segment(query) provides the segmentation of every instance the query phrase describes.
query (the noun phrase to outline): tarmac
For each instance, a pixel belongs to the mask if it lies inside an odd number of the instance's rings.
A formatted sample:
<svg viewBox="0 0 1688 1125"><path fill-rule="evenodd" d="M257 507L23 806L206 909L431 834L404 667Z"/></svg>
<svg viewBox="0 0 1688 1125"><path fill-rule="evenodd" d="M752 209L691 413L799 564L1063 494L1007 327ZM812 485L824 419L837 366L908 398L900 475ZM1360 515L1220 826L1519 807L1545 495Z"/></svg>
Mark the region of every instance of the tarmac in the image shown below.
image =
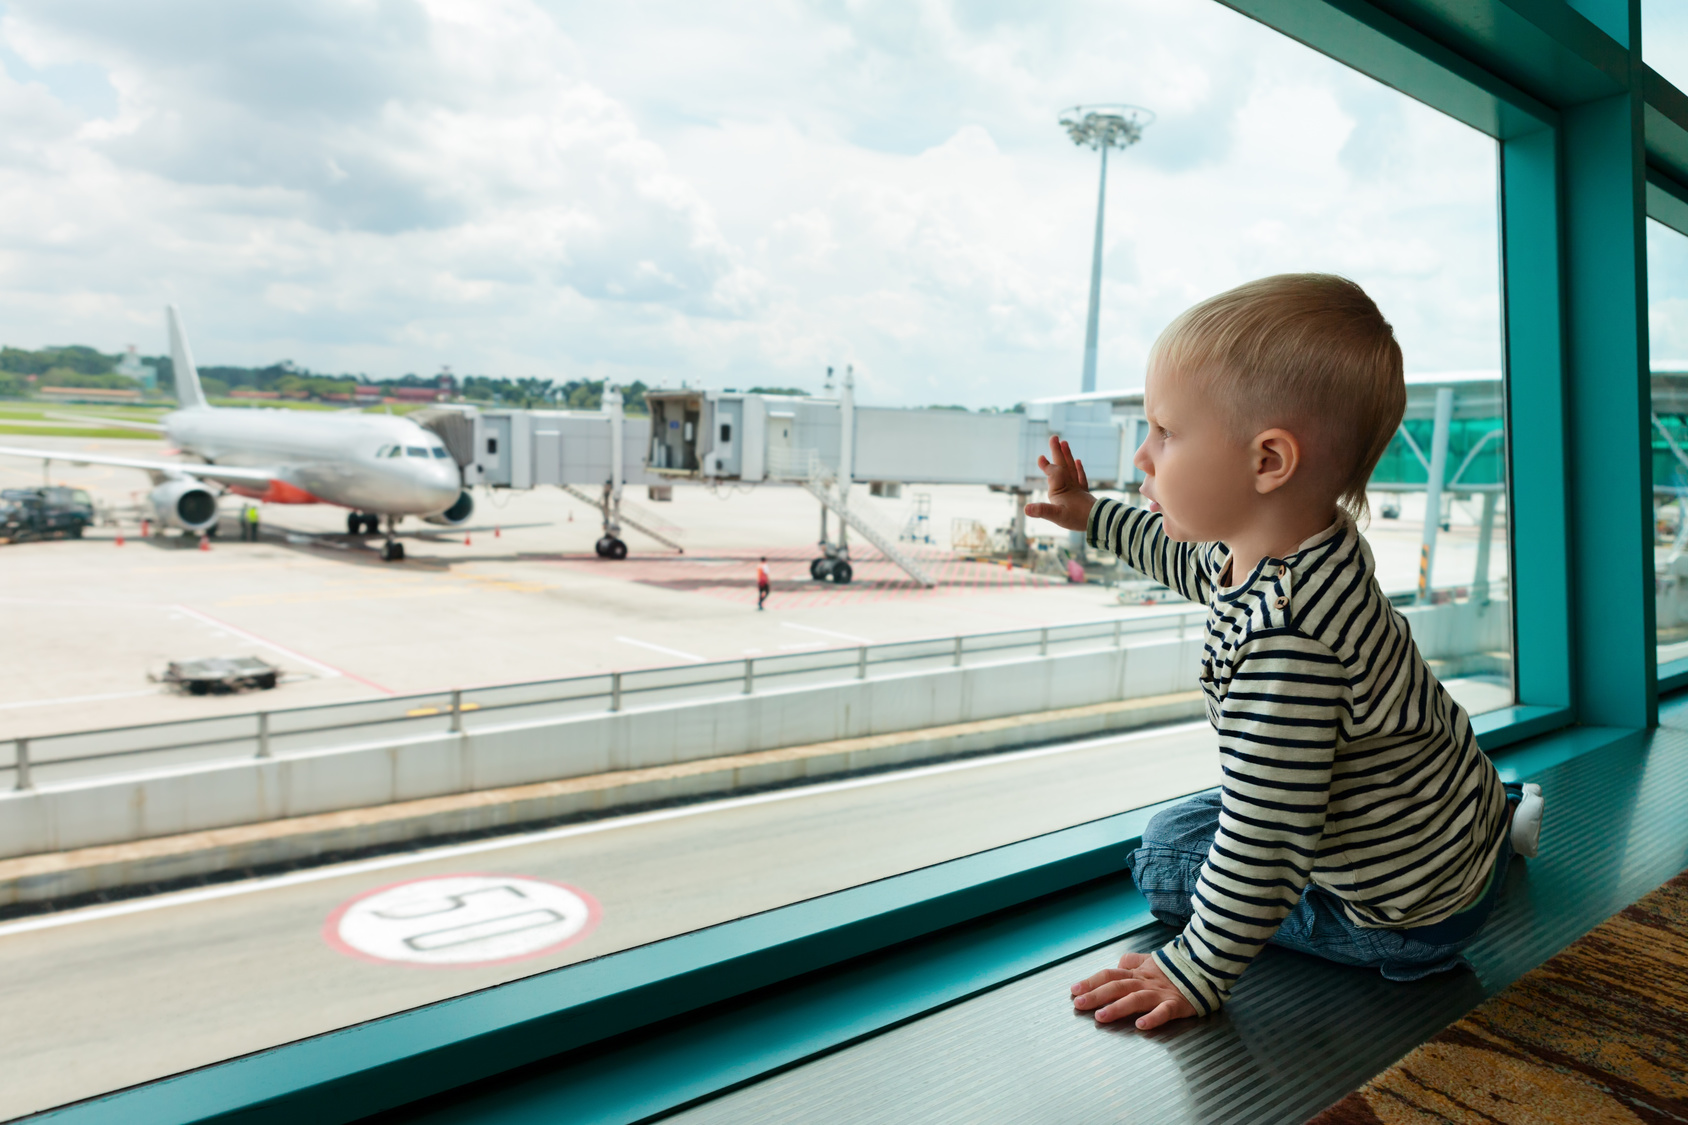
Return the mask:
<svg viewBox="0 0 1688 1125"><path fill-rule="evenodd" d="M264 505L260 543L241 543L233 530L238 498L222 502L229 531L205 550L180 532L142 539L138 523L149 482L140 471L54 462L51 480L89 489L120 523L92 529L86 539L0 545L0 594L8 642L0 656L0 740L211 715L826 648L1106 619L1144 612L1094 584L1073 585L993 565L958 561L948 549L954 520L1002 526L1011 514L1008 497L970 486L908 487L897 501L856 493L887 524L904 526L919 492L930 496L929 543L917 546L939 569L940 585L922 590L869 548L857 552L857 580L842 588L807 575L819 529L819 506L794 486L674 487L672 503L650 502L639 488L628 493L680 534L683 556L629 531L630 559L601 561L591 549L601 530L596 510L555 489L476 494L477 511L466 527L450 529L408 521L404 563L381 563L378 538L346 536L341 508ZM282 666L282 686L257 695L184 697L148 680L171 660L213 655L257 655ZM1409 589L1416 579L1419 530L1409 519L1373 522L1370 534L1385 589ZM1438 553L1437 584L1470 581L1475 531L1458 513ZM80 450L158 458L159 442L19 437L11 441L69 453ZM0 486L40 483L40 466L0 458ZM766 555L775 580L767 612L755 611L754 571ZM1033 534L1065 535L1050 525L1030 521ZM1496 581L1504 573L1505 550L1495 551Z"/></svg>

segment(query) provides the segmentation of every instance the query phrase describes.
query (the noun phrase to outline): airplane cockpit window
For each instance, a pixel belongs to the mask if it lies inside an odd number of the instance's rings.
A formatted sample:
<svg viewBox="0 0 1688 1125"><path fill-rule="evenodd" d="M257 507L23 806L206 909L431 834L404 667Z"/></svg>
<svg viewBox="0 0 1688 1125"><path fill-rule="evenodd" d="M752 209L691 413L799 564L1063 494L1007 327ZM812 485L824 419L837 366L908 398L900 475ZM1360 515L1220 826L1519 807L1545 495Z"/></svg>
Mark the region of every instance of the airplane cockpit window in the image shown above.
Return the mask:
<svg viewBox="0 0 1688 1125"><path fill-rule="evenodd" d="M433 456L437 459L444 459L448 457L448 452L443 446L435 446L431 448Z"/></svg>
<svg viewBox="0 0 1688 1125"><path fill-rule="evenodd" d="M377 451L374 456L377 459L387 456L390 447L386 445L382 445Z"/></svg>
<svg viewBox="0 0 1688 1125"><path fill-rule="evenodd" d="M402 447L395 445L388 447L387 456L391 458L401 456L403 452Z"/></svg>
<svg viewBox="0 0 1688 1125"><path fill-rule="evenodd" d="M426 458L429 456L427 449L422 447L406 447L405 452L409 457Z"/></svg>

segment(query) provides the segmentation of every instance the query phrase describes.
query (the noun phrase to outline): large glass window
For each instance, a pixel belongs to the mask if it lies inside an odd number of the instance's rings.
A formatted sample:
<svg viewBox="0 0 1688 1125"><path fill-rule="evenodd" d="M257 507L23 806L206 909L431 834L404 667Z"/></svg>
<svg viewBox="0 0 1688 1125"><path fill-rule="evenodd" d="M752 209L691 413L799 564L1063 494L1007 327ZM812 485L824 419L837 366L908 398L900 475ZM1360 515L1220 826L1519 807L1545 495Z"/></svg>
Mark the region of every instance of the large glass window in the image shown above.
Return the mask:
<svg viewBox="0 0 1688 1125"><path fill-rule="evenodd" d="M1649 329L1652 380L1651 457L1654 497L1655 620L1658 664L1661 668L1688 659L1688 530L1688 237L1654 220L1647 221Z"/></svg>
<svg viewBox="0 0 1688 1125"><path fill-rule="evenodd" d="M839 462L799 441L810 410L835 410L847 378L860 411L959 406L981 427L1070 426L1092 436L1126 499L1147 351L1166 322L1198 299L1273 272L1335 271L1363 284L1398 330L1410 383L1407 415L1372 483L1368 533L1380 580L1437 673L1472 713L1513 701L1493 142L1209 0L1005 11L791 8L757 14L553 4L319 12L285 4L162 42L153 17L94 21L15 0L0 26L0 105L16 105L43 157L0 167L0 227L31 292L0 311L5 356L85 338L116 355L110 322L150 324L155 278L168 270L207 330L196 347L208 391L285 397L331 418L365 400L313 370L387 380L389 427L412 406L469 466L474 507L413 512L404 556L383 549L382 498L266 507L255 544L145 517L119 468L53 465L112 511L84 540L0 554L11 629L32 630L0 692L0 782L41 793L147 773L149 810L229 803L227 861L181 860L166 811L127 828L155 882L66 883L68 900L14 906L0 920L0 1004L23 1035L0 1055L0 1117L19 1115L1209 787L1219 771L1196 682L1202 611L1074 549L1065 531L1012 517L1037 482L856 478L850 581L812 547ZM1137 144L1111 154L1098 224L1099 158L1058 124L1069 105L1142 102L1156 115ZM281 668L276 694L153 689L173 660L252 652ZM580 484L570 458L610 457L605 421L610 384L623 387L625 471L653 472L615 517L602 508L606 476ZM699 438L719 433L718 464L759 442L780 480L700 479ZM1094 397L1081 392L1093 253L1100 254ZM479 420L437 408L435 382L401 377L447 365L488 375L442 376ZM235 778L175 804L156 796L188 768ZM704 418L701 395L763 395L738 415ZM780 716L803 732L822 714L851 734L779 741ZM25 405L40 442L86 442ZM104 452L162 457L156 438L129 435ZM388 457L444 452L389 430ZM38 480L39 466L6 463L7 485ZM334 803L376 775L382 797ZM165 741L129 758L141 727Z"/></svg>
<svg viewBox="0 0 1688 1125"><path fill-rule="evenodd" d="M1643 34L1642 47L1644 62L1680 89L1688 88L1688 8L1674 0L1641 0Z"/></svg>

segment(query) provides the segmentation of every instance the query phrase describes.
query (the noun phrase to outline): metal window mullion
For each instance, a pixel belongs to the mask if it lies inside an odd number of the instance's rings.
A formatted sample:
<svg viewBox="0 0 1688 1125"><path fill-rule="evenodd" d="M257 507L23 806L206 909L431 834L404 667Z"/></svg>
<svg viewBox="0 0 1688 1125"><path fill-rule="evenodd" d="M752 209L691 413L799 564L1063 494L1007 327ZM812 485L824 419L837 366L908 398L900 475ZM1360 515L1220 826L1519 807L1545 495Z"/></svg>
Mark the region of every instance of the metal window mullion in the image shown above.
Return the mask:
<svg viewBox="0 0 1688 1125"><path fill-rule="evenodd" d="M1547 129L1497 142L1505 410L1511 597L1515 692L1518 704L1566 707L1571 703L1571 625L1569 583L1566 380L1563 317L1565 264L1562 252L1559 130Z"/></svg>
<svg viewBox="0 0 1688 1125"><path fill-rule="evenodd" d="M1657 722L1650 371L1648 344L1645 230L1645 170L1641 90L1635 90L1564 110L1562 132L1566 342L1566 409L1572 701L1580 723L1643 728Z"/></svg>

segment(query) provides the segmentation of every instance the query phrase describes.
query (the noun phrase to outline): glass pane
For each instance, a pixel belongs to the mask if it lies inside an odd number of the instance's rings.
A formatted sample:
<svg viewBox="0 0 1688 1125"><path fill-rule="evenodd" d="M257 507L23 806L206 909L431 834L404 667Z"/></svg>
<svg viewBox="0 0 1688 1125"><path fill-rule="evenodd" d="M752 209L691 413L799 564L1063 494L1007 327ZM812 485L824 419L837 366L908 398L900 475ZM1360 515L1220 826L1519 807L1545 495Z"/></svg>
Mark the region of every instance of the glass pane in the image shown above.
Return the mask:
<svg viewBox="0 0 1688 1125"><path fill-rule="evenodd" d="M8 644L0 687L0 784L59 800L100 785L134 796L56 820L34 871L85 870L51 897L0 908L0 1007L29 1034L0 1057L3 1119L1210 787L1219 769L1197 677L1206 613L1015 510L1037 491L1036 453L1052 428L1085 442L1092 479L1127 497L1148 348L1171 319L1198 300L1265 274L1328 270L1362 283L1397 329L1410 379L1407 417L1372 481L1369 535L1380 579L1439 675L1472 712L1512 699L1493 151L1491 141L1208 0L978 11L800 6L737 14L714 6L525 5L463 7L271 6L263 19L207 21L188 46L161 47L153 19L85 20L49 4L7 2L0 32L0 97L18 97L40 157L0 167L0 225L32 296L0 307L0 425L14 441L153 460L192 442L144 433L62 433L31 378L106 356L137 420L163 425L178 379L161 324L151 357L118 358L129 326L154 322L152 277L172 275L214 401L296 408L241 415L269 431L320 418L356 440L350 460L390 485L393 458L463 456L473 507L413 504L390 547L380 493L309 504L340 479L321 465L269 485L259 523L181 521L191 496L123 468L52 461L51 476L94 497L87 535L0 549ZM1107 165L1092 397L1081 398L1102 163L1058 122L1074 102L1145 100L1157 118ZM819 506L839 464L846 377L861 430L848 505ZM612 385L622 388L623 504L606 514ZM966 431L937 469L868 470ZM5 459L5 486L34 489L41 466ZM53 853L118 843L123 863ZM731 468L756 449L769 474Z"/></svg>
<svg viewBox="0 0 1688 1125"><path fill-rule="evenodd" d="M1688 6L1677 0L1642 0L1642 53L1647 65L1680 89L1688 89Z"/></svg>
<svg viewBox="0 0 1688 1125"><path fill-rule="evenodd" d="M1473 714L1509 705L1514 702L1507 513L1505 429L1501 379L1493 371L1409 376L1407 416L1372 477L1374 523L1368 533L1385 589L1413 624L1414 635L1436 673L1457 700ZM1440 445L1443 467L1440 495L1432 499L1428 485ZM1426 520L1432 502L1439 508L1440 520Z"/></svg>
<svg viewBox="0 0 1688 1125"><path fill-rule="evenodd" d="M1655 606L1657 657L1660 668L1688 658L1688 559L1683 552L1688 543L1688 237L1651 219L1647 225L1649 325L1652 379L1652 468L1655 503Z"/></svg>

